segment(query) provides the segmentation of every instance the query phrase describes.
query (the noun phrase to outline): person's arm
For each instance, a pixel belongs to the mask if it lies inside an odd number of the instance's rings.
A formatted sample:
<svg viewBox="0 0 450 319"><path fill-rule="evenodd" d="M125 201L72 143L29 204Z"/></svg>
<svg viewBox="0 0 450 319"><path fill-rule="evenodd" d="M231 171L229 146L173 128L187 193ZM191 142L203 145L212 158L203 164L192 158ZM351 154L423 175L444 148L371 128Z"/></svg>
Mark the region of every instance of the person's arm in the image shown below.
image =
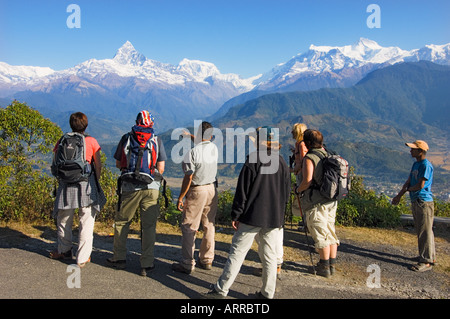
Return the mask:
<svg viewBox="0 0 450 319"><path fill-rule="evenodd" d="M416 184L407 188L407 191L412 192L419 191L423 188L424 188L426 180L425 178L421 178Z"/></svg>
<svg viewBox="0 0 450 319"><path fill-rule="evenodd" d="M312 183L314 171L314 164L312 160L308 158L305 158L303 163L302 172L303 178L300 184L297 188L297 192L300 193L308 189Z"/></svg>
<svg viewBox="0 0 450 319"><path fill-rule="evenodd" d="M159 161L158 163L157 161L156 167L159 173L159 174L163 175L165 168L165 161Z"/></svg>
<svg viewBox="0 0 450 319"><path fill-rule="evenodd" d="M408 179L404 184L402 188L398 194L392 199L392 204L394 205L398 205L402 197L408 190L410 183L410 178L408 178Z"/></svg>
<svg viewBox="0 0 450 319"><path fill-rule="evenodd" d="M245 210L247 205L247 201L250 195L250 191L254 185L253 184L257 173L247 165L247 162L242 168L239 175L231 210L232 226L236 231L239 224L238 218L243 214Z"/></svg>
<svg viewBox="0 0 450 319"><path fill-rule="evenodd" d="M98 180L100 179L102 166L101 161L101 157L100 150L98 150L98 151L94 153L93 158L95 165L94 164L95 169L95 173Z"/></svg>
<svg viewBox="0 0 450 319"><path fill-rule="evenodd" d="M184 210L183 209L183 199L186 195L190 187L192 181L193 175L194 174L185 174L183 179L180 193L177 204L177 209L180 211Z"/></svg>

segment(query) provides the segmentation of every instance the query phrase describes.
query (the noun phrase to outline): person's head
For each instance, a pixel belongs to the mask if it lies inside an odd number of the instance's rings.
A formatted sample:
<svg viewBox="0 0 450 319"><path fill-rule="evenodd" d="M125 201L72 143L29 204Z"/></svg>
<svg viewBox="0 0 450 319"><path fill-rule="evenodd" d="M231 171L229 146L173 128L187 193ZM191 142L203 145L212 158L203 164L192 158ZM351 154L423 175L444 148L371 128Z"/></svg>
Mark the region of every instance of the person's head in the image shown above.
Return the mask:
<svg viewBox="0 0 450 319"><path fill-rule="evenodd" d="M405 143L406 146L410 147L410 155L418 160L420 160L426 157L426 154L429 149L429 148L428 144L424 141L420 140L417 140L411 143Z"/></svg>
<svg viewBox="0 0 450 319"><path fill-rule="evenodd" d="M258 148L262 146L268 149L280 149L281 145L279 141L279 137L271 126L261 126L263 127L258 127L256 130L257 139L256 143Z"/></svg>
<svg viewBox="0 0 450 319"><path fill-rule="evenodd" d="M202 140L211 140L212 138L213 131L213 127L211 123L204 121L203 121L201 125L201 132Z"/></svg>
<svg viewBox="0 0 450 319"><path fill-rule="evenodd" d="M301 123L297 123L293 125L292 132L291 131L293 138L297 141L295 142L300 142L303 140L303 136L304 132L307 128L306 124Z"/></svg>
<svg viewBox="0 0 450 319"><path fill-rule="evenodd" d="M76 112L76 113L71 114L69 121L70 126L73 132L82 133L84 133L88 125L88 119L86 115L84 113L80 112Z"/></svg>
<svg viewBox="0 0 450 319"><path fill-rule="evenodd" d="M145 110L144 110L140 112L139 112L136 118L136 125L144 127L147 127L152 128L154 123L154 118L151 113Z"/></svg>
<svg viewBox="0 0 450 319"><path fill-rule="evenodd" d="M323 146L323 136L321 132L317 130L309 129L307 129L303 134L303 138L305 145L306 146L308 150L318 148L322 148Z"/></svg>

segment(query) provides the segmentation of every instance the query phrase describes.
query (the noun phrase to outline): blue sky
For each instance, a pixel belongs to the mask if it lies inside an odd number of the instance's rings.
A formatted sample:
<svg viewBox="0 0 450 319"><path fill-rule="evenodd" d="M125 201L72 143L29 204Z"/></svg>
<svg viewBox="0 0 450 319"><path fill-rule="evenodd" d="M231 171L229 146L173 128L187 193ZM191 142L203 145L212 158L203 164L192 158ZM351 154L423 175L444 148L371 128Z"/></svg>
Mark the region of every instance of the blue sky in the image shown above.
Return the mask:
<svg viewBox="0 0 450 319"><path fill-rule="evenodd" d="M177 64L184 58L213 62L222 73L235 73L248 77L269 71L273 67L308 49L311 44L320 45L340 46L355 43L361 37L369 38L384 46L398 46L406 50L422 47L427 44L444 44L450 42L450 0L409 1L401 0L202 0L39 0L0 0L0 61L13 65L47 66L57 70L65 69L92 58L101 59L112 58L119 47L128 40L146 57L166 63ZM66 21L71 13L66 12L67 6L72 3L80 6L81 29L67 28ZM373 3L380 6L381 28L369 28L365 22L371 13L366 12L368 5Z"/></svg>

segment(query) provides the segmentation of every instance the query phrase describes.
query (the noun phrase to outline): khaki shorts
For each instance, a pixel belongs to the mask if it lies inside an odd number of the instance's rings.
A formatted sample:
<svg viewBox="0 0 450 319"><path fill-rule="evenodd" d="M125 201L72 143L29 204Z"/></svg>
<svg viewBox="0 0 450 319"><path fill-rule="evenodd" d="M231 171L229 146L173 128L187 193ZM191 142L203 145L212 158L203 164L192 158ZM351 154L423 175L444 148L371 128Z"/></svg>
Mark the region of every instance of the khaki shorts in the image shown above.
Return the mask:
<svg viewBox="0 0 450 319"><path fill-rule="evenodd" d="M339 245L339 241L336 235L335 228L335 221L337 206L337 201L333 201L328 203L317 206L305 212L305 216L307 224L308 229L315 243L315 248L320 249L327 247L331 245L335 244Z"/></svg>

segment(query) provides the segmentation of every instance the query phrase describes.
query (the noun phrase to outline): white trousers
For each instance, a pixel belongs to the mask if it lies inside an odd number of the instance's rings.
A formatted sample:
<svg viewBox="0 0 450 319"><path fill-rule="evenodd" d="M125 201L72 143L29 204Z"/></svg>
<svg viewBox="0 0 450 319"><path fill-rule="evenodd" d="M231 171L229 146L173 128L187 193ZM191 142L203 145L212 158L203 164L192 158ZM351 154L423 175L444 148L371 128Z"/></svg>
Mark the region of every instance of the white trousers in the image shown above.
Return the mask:
<svg viewBox="0 0 450 319"><path fill-rule="evenodd" d="M279 266L283 264L284 250L283 244L284 242L284 232L282 228L281 229L278 234L278 238L276 247L277 259L277 266ZM259 235L257 234L255 238L255 240L259 246L260 244ZM261 261L261 256L260 259Z"/></svg>
<svg viewBox="0 0 450 319"><path fill-rule="evenodd" d="M93 234L96 214L94 209L90 206L88 207L83 207L78 209L79 221L79 236L78 249L76 255L76 259L78 264L86 262L89 258L91 254L93 245ZM72 249L72 228L75 209L70 209L64 210L60 209L58 212L57 219L58 251L60 253L64 253Z"/></svg>
<svg viewBox="0 0 450 319"><path fill-rule="evenodd" d="M272 299L274 296L277 278L277 246L280 237L279 232L284 230L281 228L264 228L247 225L241 222L236 232L233 237L229 255L222 274L215 285L216 291L225 296L228 294L230 288L237 276L248 252L252 245L257 233L259 237L259 242L258 249L262 264L262 284L261 293L266 297Z"/></svg>

